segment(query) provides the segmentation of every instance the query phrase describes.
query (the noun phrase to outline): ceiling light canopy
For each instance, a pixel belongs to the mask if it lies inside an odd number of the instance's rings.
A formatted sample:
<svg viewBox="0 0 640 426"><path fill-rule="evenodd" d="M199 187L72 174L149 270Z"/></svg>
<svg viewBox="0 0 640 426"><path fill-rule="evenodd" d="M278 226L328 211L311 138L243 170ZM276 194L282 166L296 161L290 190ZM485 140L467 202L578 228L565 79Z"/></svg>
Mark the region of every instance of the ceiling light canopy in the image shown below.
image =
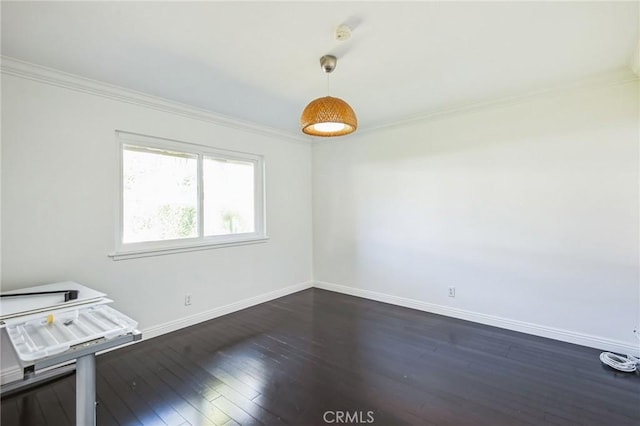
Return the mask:
<svg viewBox="0 0 640 426"><path fill-rule="evenodd" d="M341 99L336 97L326 96L311 101L305 108L302 113L300 120L300 125L303 132L308 135L324 137L342 136L354 132L357 128L357 118L353 110L348 103ZM337 60L336 56L326 55L319 59L324 72L329 74L336 68Z"/></svg>

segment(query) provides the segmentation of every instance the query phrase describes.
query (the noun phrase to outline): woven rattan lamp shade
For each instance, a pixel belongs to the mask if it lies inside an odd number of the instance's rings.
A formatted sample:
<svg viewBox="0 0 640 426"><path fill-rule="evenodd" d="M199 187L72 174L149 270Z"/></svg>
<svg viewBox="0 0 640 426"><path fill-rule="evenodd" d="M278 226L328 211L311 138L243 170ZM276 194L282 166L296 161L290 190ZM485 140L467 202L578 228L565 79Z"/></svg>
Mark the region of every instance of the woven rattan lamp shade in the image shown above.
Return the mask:
<svg viewBox="0 0 640 426"><path fill-rule="evenodd" d="M357 118L352 108L346 102L339 98L329 96L312 100L303 111L300 120L301 129L306 134L323 137L340 136L354 132L357 128Z"/></svg>

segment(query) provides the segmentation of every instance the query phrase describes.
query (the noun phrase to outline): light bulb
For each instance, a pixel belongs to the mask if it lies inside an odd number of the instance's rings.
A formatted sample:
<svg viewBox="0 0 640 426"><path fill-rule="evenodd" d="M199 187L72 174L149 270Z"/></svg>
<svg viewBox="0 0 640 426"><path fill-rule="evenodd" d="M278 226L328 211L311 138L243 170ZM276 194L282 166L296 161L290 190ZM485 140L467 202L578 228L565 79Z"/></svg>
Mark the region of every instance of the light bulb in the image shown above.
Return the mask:
<svg viewBox="0 0 640 426"><path fill-rule="evenodd" d="M320 132L324 132L328 133L341 131L346 128L345 124L336 122L325 122L321 123L318 123L313 125L313 127L316 131Z"/></svg>

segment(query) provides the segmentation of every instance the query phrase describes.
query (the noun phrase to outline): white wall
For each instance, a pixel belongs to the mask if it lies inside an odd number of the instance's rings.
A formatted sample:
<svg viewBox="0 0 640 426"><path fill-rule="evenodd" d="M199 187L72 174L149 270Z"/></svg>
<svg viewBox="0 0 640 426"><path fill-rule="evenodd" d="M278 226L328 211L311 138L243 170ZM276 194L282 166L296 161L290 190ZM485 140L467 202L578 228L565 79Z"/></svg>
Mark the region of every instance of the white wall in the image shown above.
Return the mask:
<svg viewBox="0 0 640 426"><path fill-rule="evenodd" d="M314 275L320 286L522 330L598 346L639 347L632 331L640 323L639 256L639 137L638 82L561 93L444 117L412 125L375 131L315 145L313 151ZM456 298L447 297L448 286L456 286Z"/></svg>
<svg viewBox="0 0 640 426"><path fill-rule="evenodd" d="M141 330L161 330L163 325L236 302L304 283L311 285L311 148L307 144L273 136L244 131L116 100L3 74L2 87L2 290L65 280L73 280L106 293L115 300L115 307L139 321ZM271 239L265 243L113 262L107 255L114 250L118 170L115 133L116 129L264 155L266 168L267 233ZM193 294L193 306L184 307L185 292Z"/></svg>

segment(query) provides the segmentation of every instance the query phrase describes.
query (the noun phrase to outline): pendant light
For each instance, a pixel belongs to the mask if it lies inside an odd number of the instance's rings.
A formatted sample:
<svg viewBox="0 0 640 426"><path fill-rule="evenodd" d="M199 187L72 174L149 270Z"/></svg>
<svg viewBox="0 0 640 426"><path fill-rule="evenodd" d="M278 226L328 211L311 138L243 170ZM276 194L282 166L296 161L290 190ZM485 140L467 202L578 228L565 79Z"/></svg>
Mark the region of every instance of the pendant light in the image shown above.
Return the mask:
<svg viewBox="0 0 640 426"><path fill-rule="evenodd" d="M352 108L343 99L327 96L312 100L305 108L302 113L300 120L300 125L303 132L308 135L324 137L342 136L354 132L357 128L357 118ZM330 73L335 69L337 62L337 57L330 55L325 55L320 58L321 67L326 74Z"/></svg>

